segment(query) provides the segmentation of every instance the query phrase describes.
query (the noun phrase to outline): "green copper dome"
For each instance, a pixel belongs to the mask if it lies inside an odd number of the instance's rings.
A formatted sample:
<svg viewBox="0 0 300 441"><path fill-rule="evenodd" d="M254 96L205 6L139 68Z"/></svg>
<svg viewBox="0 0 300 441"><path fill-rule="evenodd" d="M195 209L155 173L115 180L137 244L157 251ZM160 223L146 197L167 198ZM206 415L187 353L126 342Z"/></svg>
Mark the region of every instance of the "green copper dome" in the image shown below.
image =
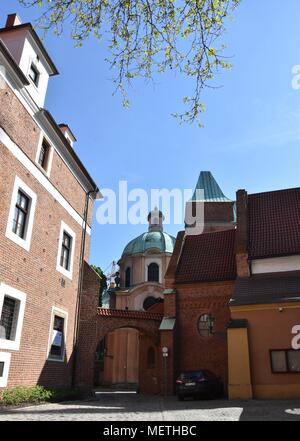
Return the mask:
<svg viewBox="0 0 300 441"><path fill-rule="evenodd" d="M143 253L151 249L157 249L163 253L173 253L175 243L176 239L163 231L163 225L164 217L162 212L156 207L149 214L147 218L149 224L148 231L142 234L128 243L123 252L122 257L126 254L132 254Z"/></svg>
<svg viewBox="0 0 300 441"><path fill-rule="evenodd" d="M128 254L144 253L146 251L154 248L159 250L164 253L173 253L175 241L176 239L168 234L164 232L158 231L149 231L142 234L128 243L123 252L123 255Z"/></svg>

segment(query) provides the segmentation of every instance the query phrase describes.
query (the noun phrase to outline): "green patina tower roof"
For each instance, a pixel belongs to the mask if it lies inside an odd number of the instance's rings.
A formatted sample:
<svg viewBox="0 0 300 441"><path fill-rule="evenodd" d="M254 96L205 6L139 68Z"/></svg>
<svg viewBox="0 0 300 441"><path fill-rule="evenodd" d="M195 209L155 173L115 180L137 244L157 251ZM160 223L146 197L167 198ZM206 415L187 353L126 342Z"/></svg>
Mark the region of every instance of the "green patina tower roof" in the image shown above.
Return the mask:
<svg viewBox="0 0 300 441"><path fill-rule="evenodd" d="M210 202L233 202L225 196L215 179L210 171L202 171L199 176L193 196L191 200L193 201ZM196 192L198 190L204 190L204 198L198 199Z"/></svg>

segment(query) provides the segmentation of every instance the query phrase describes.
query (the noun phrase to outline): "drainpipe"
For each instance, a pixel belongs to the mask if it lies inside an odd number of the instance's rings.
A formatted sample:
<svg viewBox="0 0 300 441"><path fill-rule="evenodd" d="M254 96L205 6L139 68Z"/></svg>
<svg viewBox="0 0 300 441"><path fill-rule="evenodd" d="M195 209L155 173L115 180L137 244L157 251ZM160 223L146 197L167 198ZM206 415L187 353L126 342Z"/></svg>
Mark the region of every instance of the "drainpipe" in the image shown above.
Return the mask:
<svg viewBox="0 0 300 441"><path fill-rule="evenodd" d="M72 373L71 384L73 388L75 384L76 366L78 350L78 339L80 319L80 314L81 298L83 283L84 260L86 237L86 233L88 213L89 203L89 199L91 194L96 194L100 191L97 186L95 189L87 192L86 195L84 214L83 222L83 226L81 242L81 246L79 264L79 273L77 295L76 301L75 316L74 332L73 343L73 358Z"/></svg>

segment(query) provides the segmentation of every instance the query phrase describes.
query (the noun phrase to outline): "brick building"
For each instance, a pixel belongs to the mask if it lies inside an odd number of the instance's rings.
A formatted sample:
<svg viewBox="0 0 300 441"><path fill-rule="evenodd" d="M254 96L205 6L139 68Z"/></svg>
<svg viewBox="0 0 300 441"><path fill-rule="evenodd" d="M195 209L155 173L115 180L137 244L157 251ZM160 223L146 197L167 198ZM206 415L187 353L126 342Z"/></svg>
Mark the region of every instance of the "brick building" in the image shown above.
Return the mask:
<svg viewBox="0 0 300 441"><path fill-rule="evenodd" d="M69 386L72 381L72 362L77 340L77 312L83 274L83 261L88 259L93 202L100 194L96 185L75 152L74 147L75 137L67 124L57 124L49 112L43 107L49 78L59 73L30 23L22 24L16 14L8 16L6 27L0 29L0 188L1 198L0 243L0 387L41 384L48 386Z"/></svg>
<svg viewBox="0 0 300 441"><path fill-rule="evenodd" d="M272 398L283 399L300 397L300 350L293 346L292 341L299 342L300 320L300 188L248 195L244 189L237 192L236 205L232 205L234 222L230 221L229 210L230 204L224 207L223 197L210 174L202 173L199 182L204 191L204 210L205 216L204 233L199 235L188 235L185 231L178 234L173 255L165 277L164 316L173 319L174 325L169 331L170 362L169 367L169 392L174 391L174 381L179 372L203 368L209 369L222 377L230 399Z"/></svg>
<svg viewBox="0 0 300 441"><path fill-rule="evenodd" d="M201 172L193 198L188 204L203 204L204 212L204 233L197 235L190 235L183 231L178 234L175 249L165 279L165 318L172 318L174 323L173 328L169 330L169 349L171 361L168 360L170 381L169 388L170 392L174 390L174 381L181 372L205 368L212 371L222 378L223 382L227 386L227 326L230 319L229 301L233 294L236 275L235 252L235 203L226 198L210 172ZM196 198L196 189L202 189L203 193L201 199Z"/></svg>
<svg viewBox="0 0 300 441"><path fill-rule="evenodd" d="M292 342L294 338L299 342L300 318L300 188L289 189L249 195L243 190L237 191L237 241L236 245L237 277L233 297L229 303L232 320L228 330L229 386L229 398L251 398L280 399L300 397L300 349L294 348Z"/></svg>

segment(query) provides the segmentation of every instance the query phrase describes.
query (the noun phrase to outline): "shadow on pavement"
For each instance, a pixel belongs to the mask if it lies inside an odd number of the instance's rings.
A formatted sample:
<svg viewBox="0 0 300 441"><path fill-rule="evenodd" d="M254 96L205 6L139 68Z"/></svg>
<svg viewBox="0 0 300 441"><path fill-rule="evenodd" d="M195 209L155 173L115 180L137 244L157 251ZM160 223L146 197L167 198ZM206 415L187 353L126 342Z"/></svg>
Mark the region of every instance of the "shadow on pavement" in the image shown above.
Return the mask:
<svg viewBox="0 0 300 441"><path fill-rule="evenodd" d="M284 401L262 401L258 400L244 401L212 400L194 400L178 401L176 397L167 397L139 395L131 392L105 391L97 392L95 397L88 400L49 404L19 409L6 409L0 411L0 415L6 416L22 414L28 418L40 415L62 415L75 415L82 414L83 420L85 414L98 414L100 419L101 414L118 414L122 415L126 413L140 414L144 413L164 413L166 421L172 421L172 414L176 415L176 421L180 421L180 414L184 415L184 420L187 420L186 416L190 413L193 418L193 422L197 420L197 411L199 411L199 420L204 421L207 414L209 420L214 419L227 420L234 419L242 421L273 421L296 420L300 421L300 400Z"/></svg>

